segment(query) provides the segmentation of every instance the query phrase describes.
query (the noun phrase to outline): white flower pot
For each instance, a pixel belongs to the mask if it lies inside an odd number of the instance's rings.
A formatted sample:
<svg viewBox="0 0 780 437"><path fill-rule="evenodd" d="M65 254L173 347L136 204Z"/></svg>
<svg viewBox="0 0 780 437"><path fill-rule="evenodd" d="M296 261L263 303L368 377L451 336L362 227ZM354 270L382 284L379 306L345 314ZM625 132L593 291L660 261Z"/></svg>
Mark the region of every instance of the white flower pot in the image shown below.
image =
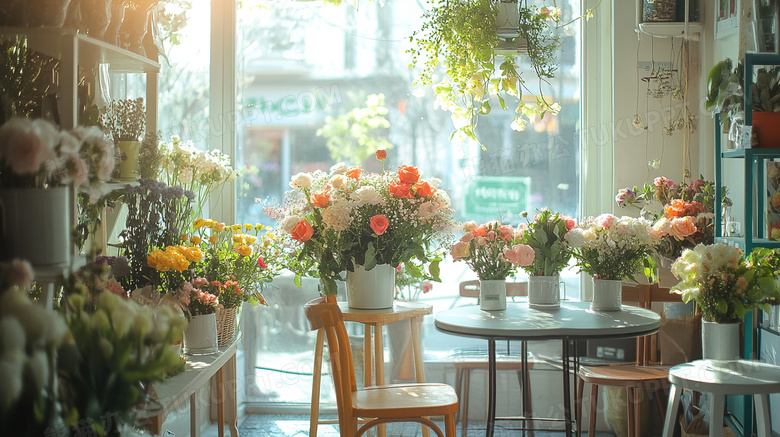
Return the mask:
<svg viewBox="0 0 780 437"><path fill-rule="evenodd" d="M480 309L488 311L505 310L506 308L506 282L504 279L498 280L480 280Z"/></svg>
<svg viewBox="0 0 780 437"><path fill-rule="evenodd" d="M517 0L502 0L497 4L496 25L496 31L498 37L505 38L514 38L519 36L519 5Z"/></svg>
<svg viewBox="0 0 780 437"><path fill-rule="evenodd" d="M217 337L216 314L213 313L209 314L192 316L187 326L184 331L184 352L188 355L204 355L213 354L218 351L217 342Z"/></svg>
<svg viewBox="0 0 780 437"><path fill-rule="evenodd" d="M44 267L64 266L69 264L73 250L71 242L72 224L72 217L69 187L59 187L55 188L0 189L0 260L19 258L28 260L32 265Z"/></svg>
<svg viewBox="0 0 780 437"><path fill-rule="evenodd" d="M119 179L124 182L132 182L138 180L138 166L140 145L140 141L117 141L117 148L121 153L122 159L119 164Z"/></svg>
<svg viewBox="0 0 780 437"><path fill-rule="evenodd" d="M622 297L622 281L618 280L607 280L597 279L593 278L593 298L590 305L590 310L595 311L618 311L622 309L621 299Z"/></svg>
<svg viewBox="0 0 780 437"><path fill-rule="evenodd" d="M528 283L528 297L529 307L541 309L552 308L556 308L560 307L560 282L558 276L529 276Z"/></svg>
<svg viewBox="0 0 780 437"><path fill-rule="evenodd" d="M392 308L393 304L395 288L395 269L388 264L378 264L373 269L366 271L362 266L356 265L354 272L347 271L346 278L347 301L350 308L361 309L383 309Z"/></svg>
<svg viewBox="0 0 780 437"><path fill-rule="evenodd" d="M702 320L702 356L705 359L720 360L736 360L740 358L740 323L718 323Z"/></svg>

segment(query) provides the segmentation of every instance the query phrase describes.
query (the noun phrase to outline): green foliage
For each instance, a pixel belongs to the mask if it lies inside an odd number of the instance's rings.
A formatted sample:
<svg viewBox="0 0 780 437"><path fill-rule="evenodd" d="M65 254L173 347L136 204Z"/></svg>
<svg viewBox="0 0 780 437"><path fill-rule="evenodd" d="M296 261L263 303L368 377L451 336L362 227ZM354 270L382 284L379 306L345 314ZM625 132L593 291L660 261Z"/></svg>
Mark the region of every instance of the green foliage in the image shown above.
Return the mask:
<svg viewBox="0 0 780 437"><path fill-rule="evenodd" d="M574 220L545 208L538 212L533 222L529 221L527 212L520 215L526 218L528 225L520 240L524 244L531 246L535 254L533 264L522 268L531 276L556 276L567 266L573 252L565 240L565 236L574 224Z"/></svg>
<svg viewBox="0 0 780 437"><path fill-rule="evenodd" d="M323 127L317 130L317 135L326 138L331 157L336 162L340 161L362 163L380 149L389 149L393 147L386 137L390 123L387 119L388 110L385 106L385 94L373 94L366 97L364 107L355 107L348 112L334 117L328 116Z"/></svg>
<svg viewBox="0 0 780 437"><path fill-rule="evenodd" d="M105 126L113 137L115 142L124 141L138 141L144 133L146 125L146 113L144 107L143 98L139 98L113 101L105 108L101 125Z"/></svg>

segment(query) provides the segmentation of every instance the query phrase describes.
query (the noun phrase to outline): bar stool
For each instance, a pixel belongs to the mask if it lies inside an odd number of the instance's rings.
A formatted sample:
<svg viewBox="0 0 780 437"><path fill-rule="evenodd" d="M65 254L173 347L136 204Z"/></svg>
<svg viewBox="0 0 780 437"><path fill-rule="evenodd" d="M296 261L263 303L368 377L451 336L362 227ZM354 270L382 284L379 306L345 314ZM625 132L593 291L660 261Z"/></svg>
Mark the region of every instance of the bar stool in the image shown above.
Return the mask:
<svg viewBox="0 0 780 437"><path fill-rule="evenodd" d="M722 437L725 402L725 395L752 395L754 402L758 437L772 437L768 396L772 393L780 393L780 367L757 361L743 360L728 361L698 360L672 367L669 372L669 379L672 384L669 397L663 433L663 437L671 437L676 423L675 419L680 405L680 396L683 389L712 394L709 437Z"/></svg>

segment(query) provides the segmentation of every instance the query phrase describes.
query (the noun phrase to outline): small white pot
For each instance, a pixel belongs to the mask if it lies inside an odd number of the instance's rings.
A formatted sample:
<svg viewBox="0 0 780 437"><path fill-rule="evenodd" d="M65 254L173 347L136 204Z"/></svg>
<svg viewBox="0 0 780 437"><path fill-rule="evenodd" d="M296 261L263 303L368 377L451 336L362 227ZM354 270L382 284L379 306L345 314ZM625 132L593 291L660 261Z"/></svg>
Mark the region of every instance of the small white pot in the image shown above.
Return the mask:
<svg viewBox="0 0 780 437"><path fill-rule="evenodd" d="M506 280L502 279L500 280L480 280L480 309L488 311L506 310Z"/></svg>
<svg viewBox="0 0 780 437"><path fill-rule="evenodd" d="M528 283L528 297L529 307L541 309L556 308L560 307L560 282L558 276L529 276Z"/></svg>
<svg viewBox="0 0 780 437"><path fill-rule="evenodd" d="M207 355L216 353L218 351L217 340L216 313L192 316L186 328L185 328L183 337L184 341L184 352L188 355Z"/></svg>
<svg viewBox="0 0 780 437"><path fill-rule="evenodd" d="M740 323L718 323L702 320L702 357L705 359L719 360L723 361L736 360L740 358Z"/></svg>
<svg viewBox="0 0 780 437"><path fill-rule="evenodd" d="M393 304L395 289L395 269L388 264L378 264L373 269L366 271L362 266L356 265L354 272L347 271L346 278L347 299L349 308L362 309L383 309L392 308Z"/></svg>
<svg viewBox="0 0 780 437"><path fill-rule="evenodd" d="M622 296L622 281L618 280L607 280L597 279L593 278L593 298L589 308L593 311L620 311L622 308L621 300Z"/></svg>

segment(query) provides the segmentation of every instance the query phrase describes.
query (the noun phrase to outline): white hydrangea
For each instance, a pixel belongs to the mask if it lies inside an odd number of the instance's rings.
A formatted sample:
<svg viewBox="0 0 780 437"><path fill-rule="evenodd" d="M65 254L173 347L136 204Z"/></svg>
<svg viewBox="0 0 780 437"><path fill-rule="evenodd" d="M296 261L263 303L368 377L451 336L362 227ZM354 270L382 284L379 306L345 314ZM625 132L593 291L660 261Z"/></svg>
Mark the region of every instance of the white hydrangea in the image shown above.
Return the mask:
<svg viewBox="0 0 780 437"><path fill-rule="evenodd" d="M364 186L359 188L354 192L353 197L356 206L362 206L367 204L372 205L381 205L385 204L385 201L377 190L372 186Z"/></svg>
<svg viewBox="0 0 780 437"><path fill-rule="evenodd" d="M337 232L340 232L347 229L351 222L351 217L353 209L352 203L344 199L339 199L323 211L322 217L323 223L326 226Z"/></svg>
<svg viewBox="0 0 780 437"><path fill-rule="evenodd" d="M340 189L344 187L348 182L348 178L346 175L342 174L338 174L331 177L329 182L332 187L336 189Z"/></svg>
<svg viewBox="0 0 780 437"><path fill-rule="evenodd" d="M312 179L310 173L298 173L292 177L290 184L291 188L298 189L311 188L312 184Z"/></svg>
<svg viewBox="0 0 780 437"><path fill-rule="evenodd" d="M285 217L281 225L283 230L288 233L291 233L294 227L297 223L301 221L300 217L296 215L292 215L292 216Z"/></svg>

